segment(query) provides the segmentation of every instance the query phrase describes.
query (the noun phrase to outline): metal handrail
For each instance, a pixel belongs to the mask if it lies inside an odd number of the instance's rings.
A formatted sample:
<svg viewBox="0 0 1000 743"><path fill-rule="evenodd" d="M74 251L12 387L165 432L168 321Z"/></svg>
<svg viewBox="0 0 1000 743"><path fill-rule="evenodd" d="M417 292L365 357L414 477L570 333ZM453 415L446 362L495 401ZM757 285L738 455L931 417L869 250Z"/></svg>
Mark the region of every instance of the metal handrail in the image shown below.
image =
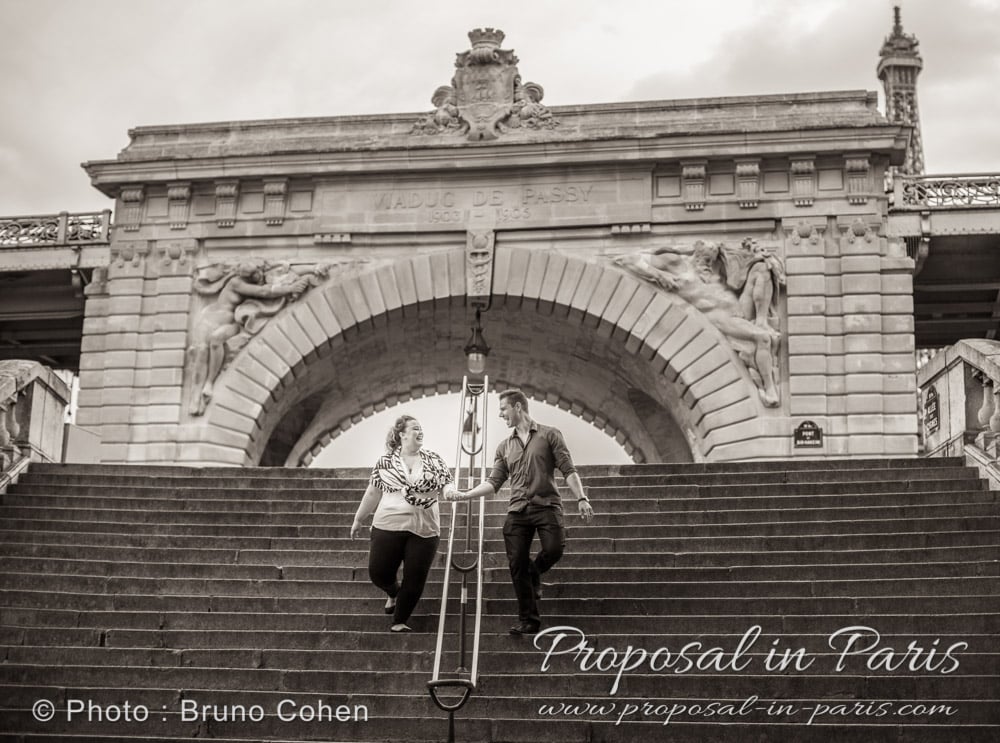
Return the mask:
<svg viewBox="0 0 1000 743"><path fill-rule="evenodd" d="M465 500L465 554L472 553L473 540L472 523L473 510L478 506L478 526L475 538L476 545L473 559L465 565L459 564L455 554L455 540L460 502L453 502L432 678L427 684L430 695L435 704L449 715L448 743L455 743L454 714L465 705L477 688L482 622L483 590L483 553L486 499ZM460 482L463 458L468 456L467 487L472 487L478 459L481 482L486 477L484 449L487 429L487 402L488 376L480 383L470 384L467 377L463 379L455 475L456 487ZM449 587L452 569L461 574L461 596L458 620L459 662L455 677L441 678ZM471 667L466 666L469 576L475 570L475 615ZM438 696L438 690L450 687L461 688L462 694L456 701L449 702Z"/></svg>

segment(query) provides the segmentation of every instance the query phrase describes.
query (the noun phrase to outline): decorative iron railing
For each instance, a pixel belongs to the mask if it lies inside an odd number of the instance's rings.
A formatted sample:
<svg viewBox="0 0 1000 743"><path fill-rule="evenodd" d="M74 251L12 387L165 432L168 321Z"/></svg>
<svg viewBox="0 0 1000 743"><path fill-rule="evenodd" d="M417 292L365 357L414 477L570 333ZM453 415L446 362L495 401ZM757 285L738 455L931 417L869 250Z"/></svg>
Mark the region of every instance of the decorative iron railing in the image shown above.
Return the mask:
<svg viewBox="0 0 1000 743"><path fill-rule="evenodd" d="M47 215L0 217L0 247L45 247L63 245L78 245L108 242L111 222L111 209L98 212L74 213L63 212L55 215Z"/></svg>
<svg viewBox="0 0 1000 743"><path fill-rule="evenodd" d="M896 178L894 208L930 210L948 208L989 207L1000 208L1000 174L975 174L968 175L902 176Z"/></svg>

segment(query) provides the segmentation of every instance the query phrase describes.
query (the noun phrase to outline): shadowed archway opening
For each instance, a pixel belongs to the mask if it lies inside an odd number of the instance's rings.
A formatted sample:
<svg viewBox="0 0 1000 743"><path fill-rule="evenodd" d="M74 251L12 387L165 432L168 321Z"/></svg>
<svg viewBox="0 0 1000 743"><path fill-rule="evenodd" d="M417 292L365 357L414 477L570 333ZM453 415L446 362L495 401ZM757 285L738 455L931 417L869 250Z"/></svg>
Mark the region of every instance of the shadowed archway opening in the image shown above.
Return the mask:
<svg viewBox="0 0 1000 743"><path fill-rule="evenodd" d="M376 455L382 454L386 433L399 415L414 415L425 428L424 446L441 454L450 465L454 465L457 454L457 432L459 424L460 394L447 393L403 401L377 412L335 436L313 457L308 466L316 468L339 468L371 465ZM615 438L566 409L535 399L530 399L529 408L531 415L540 422L560 429L564 434L576 464L626 464L634 461ZM487 467L498 442L511 434L499 417L498 391L489 395L486 434Z"/></svg>
<svg viewBox="0 0 1000 743"><path fill-rule="evenodd" d="M309 464L323 447L361 421L399 402L459 390L466 363L462 350L468 336L471 311L455 300L409 306L374 318L334 338L298 371L295 382L265 406L249 455L262 465L296 466ZM690 413L670 383L650 362L625 349L624 339L589 315L573 316L563 308L509 301L484 314L485 331L492 349L487 366L493 388L521 387L529 397L566 410L617 441L634 462L692 461L692 446L679 420ZM359 465L371 458L371 452L359 452Z"/></svg>

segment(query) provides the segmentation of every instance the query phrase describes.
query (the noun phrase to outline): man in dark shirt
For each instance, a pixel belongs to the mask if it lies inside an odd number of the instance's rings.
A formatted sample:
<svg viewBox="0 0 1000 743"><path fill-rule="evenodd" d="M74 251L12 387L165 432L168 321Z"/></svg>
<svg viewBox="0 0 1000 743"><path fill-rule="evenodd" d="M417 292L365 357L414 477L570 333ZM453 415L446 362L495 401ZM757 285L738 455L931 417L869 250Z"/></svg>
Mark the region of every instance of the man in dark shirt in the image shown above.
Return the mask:
<svg viewBox="0 0 1000 743"><path fill-rule="evenodd" d="M537 601L541 594L541 575L551 568L562 556L565 544L562 502L554 481L554 471L559 468L576 499L580 516L588 523L593 517L593 511L562 435L556 428L539 424L528 415L528 399L520 390L512 389L500 394L500 416L514 431L498 446L492 471L484 482L466 493L455 492L445 496L448 500L463 500L497 493L506 481L510 480L511 494L503 532L512 580L519 607L519 623L509 630L512 635L528 635L537 633L541 624ZM542 548L533 561L530 554L531 545L536 531Z"/></svg>

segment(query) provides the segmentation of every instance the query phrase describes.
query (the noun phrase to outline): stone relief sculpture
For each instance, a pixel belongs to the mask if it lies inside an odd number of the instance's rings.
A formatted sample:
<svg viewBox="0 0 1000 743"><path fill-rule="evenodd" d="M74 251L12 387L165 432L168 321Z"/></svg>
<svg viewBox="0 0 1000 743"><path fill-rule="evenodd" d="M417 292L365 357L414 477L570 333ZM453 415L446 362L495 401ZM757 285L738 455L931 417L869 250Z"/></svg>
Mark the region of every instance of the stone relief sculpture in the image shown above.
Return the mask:
<svg viewBox="0 0 1000 743"><path fill-rule="evenodd" d="M187 353L191 395L188 411L193 417L202 415L213 396L214 384L226 363L284 307L327 278L330 267L322 263L311 267L292 267L287 263L271 264L261 259L251 259L237 263L215 264L201 268L193 283L196 294L213 299L198 314L193 325Z"/></svg>
<svg viewBox="0 0 1000 743"><path fill-rule="evenodd" d="M544 89L540 85L530 82L521 86L519 77L515 85L513 113L506 123L501 125L502 129L522 127L535 129L552 128L558 125L548 108L540 103L544 95Z"/></svg>
<svg viewBox="0 0 1000 743"><path fill-rule="evenodd" d="M472 141L496 139L500 133L518 128L547 129L557 126L558 122L547 108L540 103L544 93L541 86L533 83L522 84L517 65L518 60L513 51L499 48L506 35L498 29L474 29L468 35L473 48L457 55L455 64L456 70L450 85L438 87L432 99L435 110L413 124L411 134L431 135L453 132L464 134Z"/></svg>
<svg viewBox="0 0 1000 743"><path fill-rule="evenodd" d="M766 407L777 407L781 401L778 386L778 352L780 344L780 329L777 305L779 287L785 284L785 272L780 259L748 237L737 247L697 241L692 248L666 247L619 256L614 259L615 264L683 299L702 312L724 335L745 365Z"/></svg>
<svg viewBox="0 0 1000 743"><path fill-rule="evenodd" d="M435 92L431 100L436 109L415 124L412 132L427 134L438 134L449 131L464 132L468 127L462 120L458 109L455 103L455 90L450 86L440 86Z"/></svg>

